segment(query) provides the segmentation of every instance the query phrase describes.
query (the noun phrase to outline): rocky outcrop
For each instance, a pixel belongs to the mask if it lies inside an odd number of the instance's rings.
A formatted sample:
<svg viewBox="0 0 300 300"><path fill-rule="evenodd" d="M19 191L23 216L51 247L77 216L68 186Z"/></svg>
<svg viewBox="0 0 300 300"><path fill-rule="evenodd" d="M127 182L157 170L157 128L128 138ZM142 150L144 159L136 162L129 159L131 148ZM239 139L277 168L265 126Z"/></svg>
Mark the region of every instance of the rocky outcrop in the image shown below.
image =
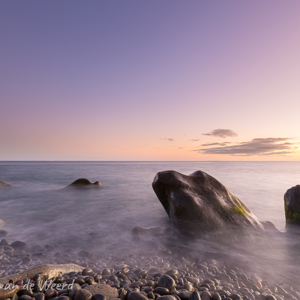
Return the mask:
<svg viewBox="0 0 300 300"><path fill-rule="evenodd" d="M95 181L93 184L90 180L83 178L79 178L81 179L78 179L71 183L68 187L102 187L102 185L99 181Z"/></svg>
<svg viewBox="0 0 300 300"><path fill-rule="evenodd" d="M0 188L6 187L10 187L12 186L4 182L0 181Z"/></svg>
<svg viewBox="0 0 300 300"><path fill-rule="evenodd" d="M170 219L179 229L186 232L196 233L215 230L221 230L240 229L254 229L260 231L264 231L264 226L248 208L220 182L205 172L197 171L188 176L182 174L175 171L165 171L157 173L152 184L154 190Z"/></svg>
<svg viewBox="0 0 300 300"><path fill-rule="evenodd" d="M285 209L286 223L289 224L300 224L300 185L297 185L293 187L289 189L288 189L284 195L284 203Z"/></svg>
<svg viewBox="0 0 300 300"><path fill-rule="evenodd" d="M32 278L38 273L39 273L43 274L44 280L48 280L50 278L56 277L61 275L62 274L72 272L79 272L83 270L85 268L75 264L59 264L55 265L47 264L45 265L41 265L39 266L23 272L19 274L10 275L2 278L0 278L0 283L3 284L7 283L11 280L14 282L21 279L27 278L31 279Z"/></svg>

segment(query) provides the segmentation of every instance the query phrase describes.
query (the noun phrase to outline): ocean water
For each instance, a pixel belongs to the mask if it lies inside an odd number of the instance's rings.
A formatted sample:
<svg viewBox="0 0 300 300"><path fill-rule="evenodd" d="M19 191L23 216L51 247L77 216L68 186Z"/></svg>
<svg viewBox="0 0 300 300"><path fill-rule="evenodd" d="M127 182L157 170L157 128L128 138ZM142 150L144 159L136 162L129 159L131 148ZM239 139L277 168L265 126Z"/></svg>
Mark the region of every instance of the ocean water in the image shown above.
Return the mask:
<svg viewBox="0 0 300 300"><path fill-rule="evenodd" d="M300 177L300 162L0 162L0 180L12 185L12 187L0 189L0 218L6 222L3 229L9 232L7 241L23 240L30 245L39 245L43 246L47 244L82 249L96 249L100 251L106 251L128 243L129 247L133 246L131 230L136 226L151 227L162 227L168 225L168 217L153 190L151 185L156 173L160 171L175 170L184 174L190 174L197 170L201 170L211 175L221 182L247 206L261 220L272 221L280 231L285 231L285 222L283 196L287 189L299 183ZM79 189L65 189L65 187L78 178L88 178L93 182L98 180L103 184L103 188ZM285 242L280 241L274 246L271 241L266 241L266 249L277 248ZM274 261L279 259L281 249L274 257Z"/></svg>

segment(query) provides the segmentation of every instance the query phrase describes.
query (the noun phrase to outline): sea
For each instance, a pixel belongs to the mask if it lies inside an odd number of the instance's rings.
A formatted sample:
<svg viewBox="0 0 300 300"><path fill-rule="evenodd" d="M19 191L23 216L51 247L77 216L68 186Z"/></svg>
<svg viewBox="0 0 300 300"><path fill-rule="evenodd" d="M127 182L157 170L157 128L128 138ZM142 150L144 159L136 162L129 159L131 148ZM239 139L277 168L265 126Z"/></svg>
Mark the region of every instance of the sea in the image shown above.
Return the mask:
<svg viewBox="0 0 300 300"><path fill-rule="evenodd" d="M13 187L0 189L0 218L6 223L2 229L8 232L6 239L10 242L20 240L25 242L29 245L57 245L63 247L104 251L117 248L127 243L128 247L135 248L135 243L132 239L132 229L137 226L148 227L163 227L168 225L168 217L152 188L152 182L157 172L169 170L174 170L188 175L198 170L206 172L222 183L248 207L260 220L272 222L284 236L285 229L284 194L288 189L300 183L300 162L215 162L201 161L197 162L185 161L150 161L115 161L111 162L85 161L72 162L56 161L25 161L1 161L0 166L0 180L11 185ZM278 242L274 245L268 240L261 246L269 258L275 247L279 249L268 267L276 265L280 256L299 255L300 251L285 251L281 254L281 246L291 241L280 238ZM93 182L98 180L103 184L103 188L73 189L65 188L78 178L86 178ZM291 263L299 274L300 267L296 263ZM286 268L289 273L291 259ZM281 272L285 269L281 266Z"/></svg>

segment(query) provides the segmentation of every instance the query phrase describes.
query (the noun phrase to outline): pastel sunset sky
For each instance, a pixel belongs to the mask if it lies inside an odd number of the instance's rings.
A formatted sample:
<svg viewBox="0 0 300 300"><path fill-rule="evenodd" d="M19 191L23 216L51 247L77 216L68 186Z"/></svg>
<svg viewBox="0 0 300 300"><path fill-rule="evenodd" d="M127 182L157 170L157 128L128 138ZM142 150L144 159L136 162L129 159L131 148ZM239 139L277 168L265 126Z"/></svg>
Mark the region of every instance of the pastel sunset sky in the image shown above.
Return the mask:
<svg viewBox="0 0 300 300"><path fill-rule="evenodd" d="M33 1L1 0L0 5L0 35L1 39L0 62L0 160L300 160L300 1L264 0L212 0L202 1L154 0L150 1L136 0L121 1L69 0Z"/></svg>

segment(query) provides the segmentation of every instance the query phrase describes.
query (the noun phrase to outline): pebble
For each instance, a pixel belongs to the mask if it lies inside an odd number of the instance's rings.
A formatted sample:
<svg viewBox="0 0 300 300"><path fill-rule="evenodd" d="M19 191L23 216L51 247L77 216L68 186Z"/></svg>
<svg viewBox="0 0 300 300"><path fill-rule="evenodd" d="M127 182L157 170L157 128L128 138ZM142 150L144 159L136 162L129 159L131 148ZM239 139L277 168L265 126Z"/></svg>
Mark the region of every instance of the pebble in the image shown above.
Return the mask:
<svg viewBox="0 0 300 300"><path fill-rule="evenodd" d="M131 292L130 292L128 296L128 300L146 300L148 299L146 295L145 297L145 295L138 292L133 291Z"/></svg>
<svg viewBox="0 0 300 300"><path fill-rule="evenodd" d="M91 292L87 290L82 289L78 291L77 290L76 296L75 294L74 300L91 300L92 298L92 294Z"/></svg>
<svg viewBox="0 0 300 300"><path fill-rule="evenodd" d="M174 279L170 276L166 274L165 274L161 276L158 281L158 286L160 287L164 287L168 289L168 290L172 290L176 288L176 284Z"/></svg>

